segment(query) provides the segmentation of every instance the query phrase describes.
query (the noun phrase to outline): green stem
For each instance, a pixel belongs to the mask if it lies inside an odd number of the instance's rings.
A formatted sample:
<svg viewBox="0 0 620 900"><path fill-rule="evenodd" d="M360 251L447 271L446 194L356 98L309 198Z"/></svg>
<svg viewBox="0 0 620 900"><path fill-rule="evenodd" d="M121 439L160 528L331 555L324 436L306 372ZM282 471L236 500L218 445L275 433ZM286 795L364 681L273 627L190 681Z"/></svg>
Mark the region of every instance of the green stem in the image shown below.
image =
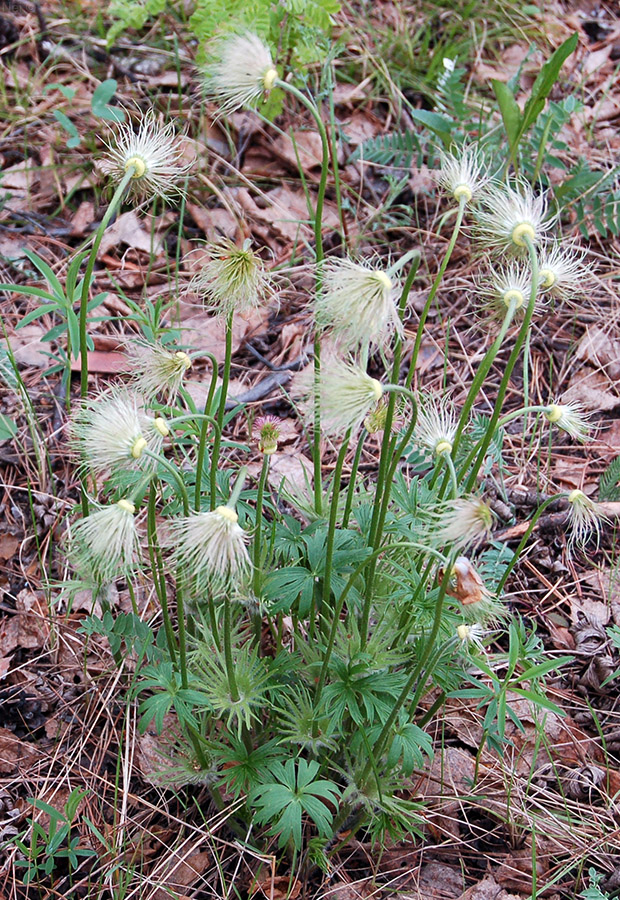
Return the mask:
<svg viewBox="0 0 620 900"><path fill-rule="evenodd" d="M315 257L317 266L316 283L317 294L321 289L322 280L321 271L321 263L324 257L322 237L322 221L329 166L330 148L327 132L318 108L312 100L288 82L277 79L274 86L278 86L293 96L308 109L315 120L321 141L322 151L321 170L314 215ZM320 387L321 348L318 334L314 342L314 429L312 445L315 509L319 516L322 512L322 476L320 443L321 437Z"/></svg>
<svg viewBox="0 0 620 900"><path fill-rule="evenodd" d="M466 493L471 491L475 485L478 473L494 434L500 417L502 405L509 385L511 376L527 337L536 303L539 277L538 261L535 246L526 234L523 239L527 247L530 261L531 273L531 294L524 318L508 361L500 384L493 412L490 420L476 460L470 473L465 489Z"/></svg>
<svg viewBox="0 0 620 900"><path fill-rule="evenodd" d="M379 758L394 723L414 684L421 678L423 669L433 650L435 641L440 628L443 609L447 588L450 580L452 565L456 556L456 552L445 568L438 599L436 604L433 625L422 654L415 668L396 701L393 708L384 725L375 745L374 757ZM363 784L369 774L373 763L369 760L362 774L361 780ZM423 685L428 678L424 677Z"/></svg>
<svg viewBox="0 0 620 900"><path fill-rule="evenodd" d="M255 523L253 549L253 563L252 586L253 592L258 604L261 592L261 562L263 511L265 486L267 482L271 454L264 454L258 486L256 505ZM253 623L256 645L260 647L262 621L260 612L253 614Z"/></svg>
<svg viewBox="0 0 620 900"><path fill-rule="evenodd" d="M92 248L87 262L80 300L79 330L80 352L80 391L82 399L86 397L88 389L87 327L87 315L90 286L98 251L105 231L111 219L121 202L125 190L135 173L135 167L130 165L118 186L95 234Z"/></svg>
<svg viewBox="0 0 620 900"><path fill-rule="evenodd" d="M457 475L452 457L449 452L441 453L440 457L445 464L449 472L452 485L452 491L453 499L457 499L459 494L458 485L458 480Z"/></svg>
<svg viewBox="0 0 620 900"><path fill-rule="evenodd" d="M172 663L176 668L176 652L177 646L167 600L167 594L161 553L157 537L156 514L156 496L157 478L153 477L148 500L147 525L147 543L154 585L161 606L164 623L164 629L169 653Z"/></svg>
<svg viewBox="0 0 620 900"><path fill-rule="evenodd" d="M365 428L362 428L358 441L352 465L351 470L345 506L342 523L342 528L346 530L350 518L355 491L357 476L364 442L367 435Z"/></svg>
<svg viewBox="0 0 620 900"><path fill-rule="evenodd" d="M230 374L232 355L232 340L233 312L230 312L226 323L225 356L222 379L220 399L217 414L217 420L219 428L214 437L210 473L210 509L214 510L217 505L217 487L216 478L221 446L222 435L224 424L225 410Z"/></svg>
<svg viewBox="0 0 620 900"><path fill-rule="evenodd" d="M511 562L508 565L497 587L496 594L499 597L527 542L535 526L543 512L554 502L566 495L558 494L546 499L537 510L530 521L529 525L513 555Z"/></svg>
<svg viewBox="0 0 620 900"><path fill-rule="evenodd" d="M421 344L424 326L439 287L455 246L462 223L466 205L466 200L463 196L459 202L459 206L452 235L449 242L447 249L420 316L408 374L405 383L406 387L410 387L414 377L417 360Z"/></svg>
<svg viewBox="0 0 620 900"><path fill-rule="evenodd" d="M381 541L385 520L389 506L394 475L399 461L412 435L417 419L417 403L412 392L397 385L384 385L384 391L390 392L390 401L394 398L396 393L403 393L409 398L413 406L413 413L411 421L400 443L391 442L385 453L385 462L383 458L383 444L378 478L385 487L380 495L376 492L369 542L373 550L377 549ZM367 640L372 602L376 564L372 561L366 581L364 606L360 626L361 643L364 647Z"/></svg>
<svg viewBox="0 0 620 900"><path fill-rule="evenodd" d="M334 645L341 614L344 607L345 600L356 581L368 563L376 559L380 554L402 549L420 549L435 555L442 564L446 566L446 559L441 553L416 542L400 542L387 546L380 547L372 553L361 563L357 567L350 576L335 606L330 633L329 633L323 655L323 662L315 696L314 706L317 708L326 680L330 660Z"/></svg>
<svg viewBox="0 0 620 900"><path fill-rule="evenodd" d="M201 507L200 499L204 461L206 446L207 433L209 421L206 417L202 422L198 448L194 502L195 510L199 511ZM217 381L218 368L216 359L212 354L208 354L212 367L212 375L208 394L205 402L204 411L205 416L210 415L213 398L215 392Z"/></svg>
<svg viewBox="0 0 620 900"><path fill-rule="evenodd" d="M178 489L178 493L182 501L184 514L185 516L189 516L190 508L187 490L180 473L177 468L164 457L144 448L142 455L146 456L154 460L172 475L174 481Z"/></svg>
<svg viewBox="0 0 620 900"><path fill-rule="evenodd" d="M232 649L232 630L231 601L227 594L224 599L224 628L223 641L225 661L230 692L232 701L235 703L239 701L239 694L235 674L235 670Z"/></svg>
<svg viewBox="0 0 620 900"><path fill-rule="evenodd" d="M322 602L317 611L320 618L323 613L323 607L329 606L331 595L331 580L336 526L342 471L349 444L351 433L349 429L344 439L339 452L334 470L329 521L326 542L326 552L322 591Z"/></svg>

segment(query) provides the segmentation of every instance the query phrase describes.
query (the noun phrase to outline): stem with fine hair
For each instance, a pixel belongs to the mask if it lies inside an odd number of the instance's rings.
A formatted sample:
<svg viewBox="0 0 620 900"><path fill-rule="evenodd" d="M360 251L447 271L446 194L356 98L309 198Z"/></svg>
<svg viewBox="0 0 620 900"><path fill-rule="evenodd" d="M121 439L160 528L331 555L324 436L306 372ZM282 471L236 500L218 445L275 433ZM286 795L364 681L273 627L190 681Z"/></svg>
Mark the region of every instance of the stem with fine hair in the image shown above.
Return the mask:
<svg viewBox="0 0 620 900"><path fill-rule="evenodd" d="M405 383L406 387L410 387L414 377L417 360L421 344L424 326L439 287L455 246L461 227L467 201L465 197L461 197L453 231L447 249L420 316L408 374Z"/></svg>
<svg viewBox="0 0 620 900"><path fill-rule="evenodd" d="M145 448L142 453L146 456L154 460L173 476L174 482L177 488L177 492L182 501L183 507L184 515L188 517L190 510L189 499L186 487L181 475L178 469L164 457Z"/></svg>
<svg viewBox="0 0 620 900"><path fill-rule="evenodd" d="M536 524L543 513L552 503L560 499L563 495L557 494L546 499L536 511L529 522L528 527L521 540L502 576L496 590L497 597L499 597L526 544Z"/></svg>
<svg viewBox="0 0 620 900"><path fill-rule="evenodd" d="M148 550L155 589L161 606L164 623L164 629L169 653L172 663L176 667L176 653L177 647L171 620L167 599L166 585L160 548L157 536L156 515L156 504L157 476L152 480L149 492L147 519L147 540Z"/></svg>
<svg viewBox="0 0 620 900"><path fill-rule="evenodd" d="M196 471L196 477L194 499L194 507L198 512L200 509L200 499L204 461L209 420L213 398L217 382L217 378L218 370L217 361L214 354L206 354L211 362L212 370L212 374L208 393L204 407L204 417L202 422L198 448ZM213 424L217 425L216 421L212 420Z"/></svg>
<svg viewBox="0 0 620 900"><path fill-rule="evenodd" d="M330 147L326 129L319 110L314 102L294 86L283 80L277 79L274 85L283 89L293 96L308 109L316 123L322 146L321 170L314 215L315 257L317 266L316 279L317 294L321 289L322 284L321 265L324 255L322 236L322 220L329 165ZM314 417L314 428L312 445L315 510L319 516L322 512L322 475L320 441L321 434L320 386L321 352L320 339L317 334L314 341L314 395L313 399Z"/></svg>
<svg viewBox="0 0 620 900"><path fill-rule="evenodd" d="M513 348L505 368L492 414L487 429L465 487L466 492L471 491L476 481L477 476L500 419L502 405L509 385L511 376L527 337L535 307L538 289L539 275L538 259L535 247L528 235L524 235L523 239L528 251L531 270L531 292L524 318Z"/></svg>
<svg viewBox="0 0 620 900"><path fill-rule="evenodd" d="M362 428L358 440L350 474L345 505L342 522L342 528L346 530L350 518L355 491L358 471L364 442L367 435L366 429Z"/></svg>
<svg viewBox="0 0 620 900"><path fill-rule="evenodd" d="M216 417L219 429L215 434L214 438L210 470L210 509L214 510L217 505L216 477L219 460L224 423L226 403L230 374L232 355L232 345L233 311L228 314L226 323L225 356L219 404Z"/></svg>
<svg viewBox="0 0 620 900"><path fill-rule="evenodd" d="M271 454L264 453L257 493L254 536L253 549L253 563L252 586L253 593L258 602L261 590L261 561L262 539L262 521L265 485L267 481ZM253 617L253 623L256 643L260 648L261 626L262 620L259 611Z"/></svg>
<svg viewBox="0 0 620 900"><path fill-rule="evenodd" d="M319 617L319 628L323 607L329 605L331 593L331 582L335 535L342 470L349 444L351 431L349 430L346 435L339 451L333 476L330 512L325 552L325 564L322 588L322 600L316 609Z"/></svg>
<svg viewBox="0 0 620 900"><path fill-rule="evenodd" d="M79 328L80 368L80 392L82 399L86 396L88 388L87 328L87 316L90 285L99 248L105 231L113 215L120 204L125 191L135 173L135 166L131 165L127 170L118 186L95 234L91 251L88 258L80 299Z"/></svg>
<svg viewBox="0 0 620 900"><path fill-rule="evenodd" d="M422 672L434 648L435 641L440 628L444 602L451 574L452 566L457 553L455 552L445 568L435 609L435 613L432 627L424 649L418 661L414 670L404 686L392 709L384 725L375 745L374 752L375 757L380 756L393 725L413 686L417 681L422 679ZM363 784L370 772L373 763L369 761L364 768L361 778ZM427 681L426 675L422 684ZM419 684L416 696L420 690Z"/></svg>

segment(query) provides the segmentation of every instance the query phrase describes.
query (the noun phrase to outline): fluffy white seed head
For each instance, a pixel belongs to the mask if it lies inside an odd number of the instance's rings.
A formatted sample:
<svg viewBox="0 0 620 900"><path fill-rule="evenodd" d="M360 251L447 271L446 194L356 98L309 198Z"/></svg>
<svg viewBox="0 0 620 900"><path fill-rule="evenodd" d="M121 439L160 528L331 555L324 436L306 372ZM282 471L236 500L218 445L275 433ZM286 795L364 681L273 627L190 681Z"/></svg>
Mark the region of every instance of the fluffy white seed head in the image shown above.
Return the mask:
<svg viewBox="0 0 620 900"><path fill-rule="evenodd" d="M573 552L575 547L585 550L587 542L590 538L594 538L595 544L598 548L603 523L608 521L600 505L587 496L583 491L576 489L568 494L567 498L569 507L568 522L570 531L567 544L569 553Z"/></svg>
<svg viewBox="0 0 620 900"><path fill-rule="evenodd" d="M482 206L476 211L477 229L480 237L487 249L525 253L528 240L536 246L545 239L546 233L552 224L551 220L545 218L547 207L545 194L535 195L528 184L519 181L518 190L506 185L495 185L486 189L482 196Z"/></svg>
<svg viewBox="0 0 620 900"><path fill-rule="evenodd" d="M575 297L582 296L587 290L591 275L591 267L583 262L586 251L571 244L563 245L556 241L550 248L545 248L539 259L539 288L550 295L562 301L569 301Z"/></svg>
<svg viewBox="0 0 620 900"><path fill-rule="evenodd" d="M175 560L183 576L200 587L219 592L238 587L249 572L251 565L246 545L248 536L238 523L238 515L229 507L221 506L210 512L201 512L173 521L170 526L171 538L170 542Z"/></svg>
<svg viewBox="0 0 620 900"><path fill-rule="evenodd" d="M191 366L191 359L185 351L171 349L158 342L151 343L145 340L135 340L127 343L127 349L132 383L140 394L151 400L161 395L170 403L174 402L184 378Z"/></svg>
<svg viewBox="0 0 620 900"><path fill-rule="evenodd" d="M155 196L168 197L182 192L179 182L191 167L192 163L184 161L182 144L172 122L162 126L157 120L155 114L152 110L143 115L136 132L131 122L117 124L113 141L106 144L108 151L107 155L99 161L99 169L119 183L132 166L133 174L128 189L137 197L142 199Z"/></svg>
<svg viewBox="0 0 620 900"><path fill-rule="evenodd" d="M381 383L370 376L355 363L334 357L322 359L319 388L319 397L322 429L329 435L340 436L350 429L354 432L360 428L365 419L381 399L383 392ZM310 426L314 421L314 387L311 374L307 370L296 380L296 389L307 399L306 420Z"/></svg>
<svg viewBox="0 0 620 900"><path fill-rule="evenodd" d="M436 177L440 186L456 201L468 203L478 198L489 181L489 175L485 172L479 149L475 146L466 146L461 148L455 147L451 148L449 152L440 152L440 167Z"/></svg>
<svg viewBox="0 0 620 900"><path fill-rule="evenodd" d="M381 268L375 268L364 262L355 262L349 259L327 260L322 267L322 289L316 301L316 320L318 328L329 332L338 346L345 351L355 351L363 347L374 346L385 347L394 333L402 334L402 326L397 312L396 299L400 293L400 285Z"/></svg>
<svg viewBox="0 0 620 900"><path fill-rule="evenodd" d="M413 437L420 448L435 456L451 452L458 425L458 415L449 397L438 398L428 395L420 396L417 419Z"/></svg>
<svg viewBox="0 0 620 900"><path fill-rule="evenodd" d="M576 440L584 441L589 437L590 427L587 416L584 412L582 407L577 402L572 403L555 404L550 404L545 411L544 414L548 421L563 430Z"/></svg>
<svg viewBox="0 0 620 900"><path fill-rule="evenodd" d="M85 401L76 414L70 429L70 442L83 467L98 475L110 470L146 468L152 467L154 461L143 454L146 449L155 454L161 451L163 439L168 433L167 425L161 417L153 419L144 413L142 397L125 388L113 388Z"/></svg>
<svg viewBox="0 0 620 900"><path fill-rule="evenodd" d="M205 72L205 85L207 96L211 97L220 107L220 114L229 114L239 109L255 107L258 103L272 88L278 76L269 49L257 35L249 32L244 34L232 35L223 38L213 47L213 61Z"/></svg>
<svg viewBox="0 0 620 900"><path fill-rule="evenodd" d="M259 306L269 301L274 293L273 283L260 257L252 250L250 241L246 240L241 248L228 239L223 239L210 248L211 258L190 282L188 290L201 298L206 309L215 314L226 317L233 312L242 312Z"/></svg>
<svg viewBox="0 0 620 900"><path fill-rule="evenodd" d="M494 519L491 509L480 497L464 497L446 502L440 510L432 515L435 525L431 533L432 539L440 545L451 545L455 547L464 547L486 537L490 534Z"/></svg>
<svg viewBox="0 0 620 900"><path fill-rule="evenodd" d="M99 583L105 584L125 575L132 569L138 552L138 537L135 522L135 507L129 500L123 499L115 503L99 509L76 523L71 530L70 557L78 570Z"/></svg>

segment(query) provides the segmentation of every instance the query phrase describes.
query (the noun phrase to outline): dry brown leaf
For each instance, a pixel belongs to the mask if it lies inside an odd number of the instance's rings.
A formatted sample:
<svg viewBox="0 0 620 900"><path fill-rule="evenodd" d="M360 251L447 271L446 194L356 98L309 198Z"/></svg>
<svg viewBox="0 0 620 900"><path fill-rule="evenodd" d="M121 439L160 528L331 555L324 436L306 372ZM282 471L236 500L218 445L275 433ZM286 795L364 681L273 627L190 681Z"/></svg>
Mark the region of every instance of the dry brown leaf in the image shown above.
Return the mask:
<svg viewBox="0 0 620 900"><path fill-rule="evenodd" d="M614 390L609 378L603 372L594 371L586 367L572 377L568 388L562 398L568 402L578 402L586 411L604 411L612 409L620 404L620 398Z"/></svg>
<svg viewBox="0 0 620 900"><path fill-rule="evenodd" d="M225 354L226 334L225 322L222 318L214 316L206 312L196 304L191 304L186 301L180 301L179 308L183 331L183 340L192 350L212 353L219 362L223 362ZM267 308L261 308L236 315L233 320L232 345L232 353L236 353L245 339L251 334L256 334L264 330L268 322L269 312Z"/></svg>
<svg viewBox="0 0 620 900"><path fill-rule="evenodd" d="M500 887L493 877L489 875L482 881L466 890L457 900L522 900L522 898L516 896L508 893Z"/></svg>
<svg viewBox="0 0 620 900"><path fill-rule="evenodd" d="M233 240L236 238L239 228L239 224L237 220L229 210L222 208L208 209L193 203L187 203L187 210L194 220L196 224L204 233L208 241L215 241L223 236Z"/></svg>
<svg viewBox="0 0 620 900"><path fill-rule="evenodd" d="M113 224L106 229L101 242L98 255L99 259L103 256L113 247L123 243L130 248L150 253L156 254L161 250L162 242L161 237L145 228L143 223L132 209L119 216Z"/></svg>
<svg viewBox="0 0 620 900"><path fill-rule="evenodd" d="M18 770L22 770L30 765L37 760L39 754L35 746L28 742L21 740L10 731L4 728L0 728L0 773L5 775L14 773Z"/></svg>
<svg viewBox="0 0 620 900"><path fill-rule="evenodd" d="M408 890L404 892L398 891L398 897L402 900L456 900L461 896L463 887L463 876L460 870L435 861L431 861L421 867L416 878L416 890L412 892Z"/></svg>
<svg viewBox="0 0 620 900"><path fill-rule="evenodd" d="M5 656L16 648L38 649L44 646L48 639L50 630L48 613L43 592L34 593L24 588L16 597L16 610L13 615L3 617L0 621L0 655Z"/></svg>
<svg viewBox="0 0 620 900"><path fill-rule="evenodd" d="M269 149L298 172L299 162L304 172L308 172L320 168L322 159L322 144L319 134L315 131L299 131L294 131L292 135L283 133L274 140Z"/></svg>
<svg viewBox="0 0 620 900"><path fill-rule="evenodd" d="M312 489L313 479L313 465L311 460L299 453L278 453L272 455L268 479L270 484L276 491L282 487L292 493L308 497Z"/></svg>
<svg viewBox="0 0 620 900"><path fill-rule="evenodd" d="M429 828L439 841L444 839L447 833L459 838L460 830L458 813L461 805L458 798L470 793L475 774L475 760L472 754L459 748L447 747L440 753L436 753L430 767L418 781L412 784L412 794L424 800L428 805L426 820Z"/></svg>
<svg viewBox="0 0 620 900"><path fill-rule="evenodd" d="M20 544L20 539L9 533L0 534L0 560L6 561L12 558L16 552Z"/></svg>
<svg viewBox="0 0 620 900"><path fill-rule="evenodd" d="M213 854L209 851L197 851L186 856L175 853L172 853L163 874L158 870L157 881L160 886L153 895L153 900L170 900L171 895L178 896L180 888L186 888L195 883L213 862Z"/></svg>
<svg viewBox="0 0 620 900"><path fill-rule="evenodd" d="M91 201L83 201L79 206L71 221L71 235L77 237L81 237L85 235L88 228L94 221L94 203Z"/></svg>
<svg viewBox="0 0 620 900"><path fill-rule="evenodd" d="M33 322L12 333L10 340L10 344L17 362L22 366L42 367L49 365L49 357L44 352L49 351L49 345L41 340L47 330L42 325ZM6 346L6 341L0 341L0 346Z"/></svg>
<svg viewBox="0 0 620 900"><path fill-rule="evenodd" d="M291 884L290 876L280 875L272 877L266 873L263 878L253 883L250 889L249 897L258 898L268 898L268 900L295 900L300 896L302 884L296 877Z"/></svg>
<svg viewBox="0 0 620 900"><path fill-rule="evenodd" d="M12 656L0 658L0 680L4 679L10 668L10 664L11 662Z"/></svg>
<svg viewBox="0 0 620 900"><path fill-rule="evenodd" d="M96 350L87 352L88 372L102 374L115 374L126 372L128 367L128 362L125 354L117 351L103 351ZM81 367L81 357L71 360L71 371L78 372Z"/></svg>
<svg viewBox="0 0 620 900"><path fill-rule="evenodd" d="M620 378L620 339L612 338L603 328L591 327L580 341L576 350L576 357L584 360L605 370L609 378L613 380Z"/></svg>
<svg viewBox="0 0 620 900"><path fill-rule="evenodd" d="M383 131L383 125L377 117L365 110L356 110L348 119L344 121L341 127L342 131L346 136L350 145L355 147L375 137Z"/></svg>

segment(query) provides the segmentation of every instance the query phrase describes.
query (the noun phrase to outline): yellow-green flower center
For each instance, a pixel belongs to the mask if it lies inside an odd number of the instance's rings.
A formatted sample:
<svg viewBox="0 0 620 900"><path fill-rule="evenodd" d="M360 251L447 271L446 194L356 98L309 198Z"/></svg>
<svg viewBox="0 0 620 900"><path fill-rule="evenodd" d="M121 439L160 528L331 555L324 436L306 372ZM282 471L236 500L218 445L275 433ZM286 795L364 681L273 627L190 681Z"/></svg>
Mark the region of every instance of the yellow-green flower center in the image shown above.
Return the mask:
<svg viewBox="0 0 620 900"><path fill-rule="evenodd" d="M383 388L380 382L375 379L371 379L372 389L377 401L380 400L383 394Z"/></svg>
<svg viewBox="0 0 620 900"><path fill-rule="evenodd" d="M225 506L218 506L215 510L216 513L234 524L238 523L238 516L234 510L229 507Z"/></svg>
<svg viewBox="0 0 620 900"><path fill-rule="evenodd" d="M502 299L507 308L512 304L514 304L515 309L519 309L525 302L525 298L522 292L517 289L509 289L503 294Z"/></svg>
<svg viewBox="0 0 620 900"><path fill-rule="evenodd" d="M514 244L520 247L527 247L526 237L533 243L536 238L535 228L528 222L522 222L515 226L511 234L511 238Z"/></svg>
<svg viewBox="0 0 620 900"><path fill-rule="evenodd" d="M129 501L125 499L122 499L117 502L117 505L124 511L133 515L135 512L135 508L134 504Z"/></svg>
<svg viewBox="0 0 620 900"><path fill-rule="evenodd" d="M265 73L263 81L263 86L265 91L270 91L278 77L278 73L275 68L271 68Z"/></svg>
<svg viewBox="0 0 620 900"><path fill-rule="evenodd" d="M459 184L453 191L453 198L459 202L463 200L466 202L471 202L473 195L471 189L468 185L464 184Z"/></svg>
<svg viewBox="0 0 620 900"><path fill-rule="evenodd" d="M569 503L580 502L587 498L583 491L579 489L575 489L569 493L568 498L567 497Z"/></svg>
<svg viewBox="0 0 620 900"><path fill-rule="evenodd" d="M147 447L147 442L142 436L136 440L131 449L131 456L135 459L139 459L144 451Z"/></svg>
<svg viewBox="0 0 620 900"><path fill-rule="evenodd" d="M550 423L556 423L562 418L563 412L562 407L555 404L550 405L545 413L545 416Z"/></svg>
<svg viewBox="0 0 620 900"><path fill-rule="evenodd" d="M456 630L458 638L462 641L466 641L470 634L471 629L469 625L462 624L458 626Z"/></svg>
<svg viewBox="0 0 620 900"><path fill-rule="evenodd" d="M127 172L131 167L135 168L131 178L140 179L145 175L147 168L145 161L141 157L135 156L128 159L125 164L125 171Z"/></svg>
<svg viewBox="0 0 620 900"><path fill-rule="evenodd" d="M380 284L384 289L388 291L392 289L393 285L392 281L389 277L384 271L380 270L375 270L374 275L375 278Z"/></svg>
<svg viewBox="0 0 620 900"><path fill-rule="evenodd" d="M186 369L190 368L192 364L191 359L185 352L181 351L176 351L175 356L183 365Z"/></svg>
<svg viewBox="0 0 620 900"><path fill-rule="evenodd" d="M539 273L539 282L541 287L547 289L552 287L555 283L557 279L556 275L551 269L547 268L542 268Z"/></svg>
<svg viewBox="0 0 620 900"><path fill-rule="evenodd" d="M448 454L452 452L452 444L446 440L441 440L435 447L435 454L437 455Z"/></svg>
<svg viewBox="0 0 620 900"><path fill-rule="evenodd" d="M158 417L153 420L153 425L156 430L164 437L169 435L170 431L165 421L162 417Z"/></svg>

